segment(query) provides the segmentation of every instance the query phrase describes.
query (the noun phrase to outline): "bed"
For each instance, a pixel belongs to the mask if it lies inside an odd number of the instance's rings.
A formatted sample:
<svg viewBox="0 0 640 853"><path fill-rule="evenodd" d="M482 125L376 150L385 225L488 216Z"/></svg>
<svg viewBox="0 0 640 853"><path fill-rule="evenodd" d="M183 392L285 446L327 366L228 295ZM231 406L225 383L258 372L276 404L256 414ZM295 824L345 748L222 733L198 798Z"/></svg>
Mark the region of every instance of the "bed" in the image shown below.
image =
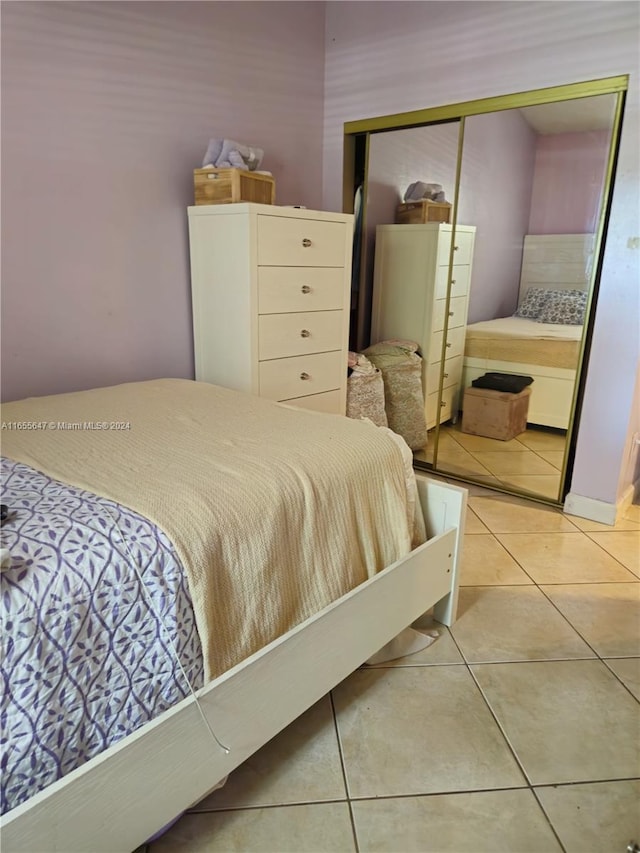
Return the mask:
<svg viewBox="0 0 640 853"><path fill-rule="evenodd" d="M517 316L498 318L468 325L466 333L463 367L463 387L469 387L474 380L488 371L529 375L534 379L528 417L528 423L564 429L568 427L580 354L583 326L579 323L558 323L549 307L547 312L552 322L538 322L530 316L518 316L527 300L537 292L547 291L554 294L554 299L561 302L563 293L573 294L579 292L584 295L584 307L592 273L594 234L572 235L526 235L524 243Z"/></svg>
<svg viewBox="0 0 640 853"><path fill-rule="evenodd" d="M14 516L3 524L3 545L11 552L11 566L2 572L5 680L3 720L7 780L1 842L5 851L131 851L217 786L225 776L340 681L428 611L446 625L455 619L459 555L466 491L412 474L409 453L391 433L364 422L297 409L212 385L181 380L159 380L6 404L3 408L3 492Z"/></svg>

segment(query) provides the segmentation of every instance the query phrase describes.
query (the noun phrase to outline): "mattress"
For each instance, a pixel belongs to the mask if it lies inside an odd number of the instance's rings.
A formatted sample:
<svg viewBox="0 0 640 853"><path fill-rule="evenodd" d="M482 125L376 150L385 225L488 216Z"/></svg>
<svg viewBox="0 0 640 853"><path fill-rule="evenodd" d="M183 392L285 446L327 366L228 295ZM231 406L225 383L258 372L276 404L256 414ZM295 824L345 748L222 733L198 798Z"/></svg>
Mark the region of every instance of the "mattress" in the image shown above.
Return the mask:
<svg viewBox="0 0 640 853"><path fill-rule="evenodd" d="M13 631L5 638L11 746L4 754L9 769L5 807L11 807L178 701L189 689L224 672L408 552L424 538L412 527L415 508L407 485L406 458L401 441L369 423L292 408L216 386L182 380L159 380L4 404L3 420L14 427L3 432L5 502L14 509L14 519L3 527L3 538L12 555L12 568L2 574L3 607Z"/></svg>
<svg viewBox="0 0 640 853"><path fill-rule="evenodd" d="M575 369L577 366L583 327L539 323L530 319L515 317L504 317L469 325L466 330L465 347L465 357L569 369Z"/></svg>

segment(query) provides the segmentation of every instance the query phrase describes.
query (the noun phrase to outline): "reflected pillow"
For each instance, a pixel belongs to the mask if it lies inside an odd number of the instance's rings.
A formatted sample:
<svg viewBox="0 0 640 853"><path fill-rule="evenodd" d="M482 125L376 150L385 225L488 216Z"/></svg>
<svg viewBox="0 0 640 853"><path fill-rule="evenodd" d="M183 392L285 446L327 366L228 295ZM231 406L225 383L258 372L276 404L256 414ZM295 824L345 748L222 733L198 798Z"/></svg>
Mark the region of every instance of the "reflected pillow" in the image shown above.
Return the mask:
<svg viewBox="0 0 640 853"><path fill-rule="evenodd" d="M584 321L587 299L586 292L574 290L570 291L551 291L549 297L544 303L537 320L542 323L569 325L582 325Z"/></svg>
<svg viewBox="0 0 640 853"><path fill-rule="evenodd" d="M525 291L524 297L517 311L515 316L534 320L538 320L539 315L543 308L551 292L547 289L541 288L530 288Z"/></svg>

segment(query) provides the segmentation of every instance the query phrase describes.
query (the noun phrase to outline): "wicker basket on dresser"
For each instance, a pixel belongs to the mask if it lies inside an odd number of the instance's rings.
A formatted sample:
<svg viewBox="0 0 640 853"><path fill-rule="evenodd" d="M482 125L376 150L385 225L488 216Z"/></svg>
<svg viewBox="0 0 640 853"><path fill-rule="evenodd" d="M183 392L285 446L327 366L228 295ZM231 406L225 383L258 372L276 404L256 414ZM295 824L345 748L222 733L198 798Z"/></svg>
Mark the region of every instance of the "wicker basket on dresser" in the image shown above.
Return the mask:
<svg viewBox="0 0 640 853"><path fill-rule="evenodd" d="M372 342L397 338L418 342L423 359L423 387L425 398L425 409L428 428L457 416L460 399L469 288L476 227L457 225L455 233L454 259L448 316L445 316L452 228L449 223L379 225L376 230L372 327ZM438 413L438 395L443 343L445 347L444 375L441 405ZM446 343L443 339L446 326Z"/></svg>
<svg viewBox="0 0 640 853"><path fill-rule="evenodd" d="M196 379L320 411L345 414L346 392L353 215L246 203L216 206L196 206L188 208Z"/></svg>

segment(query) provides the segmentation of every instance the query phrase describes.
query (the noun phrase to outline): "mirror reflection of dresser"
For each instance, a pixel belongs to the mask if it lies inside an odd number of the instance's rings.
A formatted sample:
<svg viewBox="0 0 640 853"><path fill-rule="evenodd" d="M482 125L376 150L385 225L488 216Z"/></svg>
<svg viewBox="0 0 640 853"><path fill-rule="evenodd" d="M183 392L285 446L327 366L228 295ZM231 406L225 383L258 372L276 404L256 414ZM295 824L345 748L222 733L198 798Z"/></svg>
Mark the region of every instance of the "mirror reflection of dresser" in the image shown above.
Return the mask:
<svg viewBox="0 0 640 853"><path fill-rule="evenodd" d="M351 184L362 186L364 208L360 276L352 303L352 350L386 339L403 338L418 342L423 360L425 408L429 431L427 447L414 452L414 465L457 479L560 504L567 491L597 298L598 281L627 77L617 77L345 124L345 211L350 209ZM532 377L527 430L507 441L465 432L461 426L465 389L488 371ZM410 180L442 183L453 206L448 224L395 225L394 213ZM453 235L454 245L469 232L473 238L468 287L460 293L457 253L439 251L433 233Z"/></svg>
<svg viewBox="0 0 640 853"><path fill-rule="evenodd" d="M427 428L431 429L439 423L454 419L458 410L462 376L469 289L475 234L475 227L457 226L454 245L454 263L449 276L452 228L451 224L429 223L402 225L378 225L376 231L372 324L372 338L375 342L396 338L414 341L419 344L424 361L423 382ZM443 380L442 399L438 399L441 372ZM447 305L449 282L450 298Z"/></svg>

